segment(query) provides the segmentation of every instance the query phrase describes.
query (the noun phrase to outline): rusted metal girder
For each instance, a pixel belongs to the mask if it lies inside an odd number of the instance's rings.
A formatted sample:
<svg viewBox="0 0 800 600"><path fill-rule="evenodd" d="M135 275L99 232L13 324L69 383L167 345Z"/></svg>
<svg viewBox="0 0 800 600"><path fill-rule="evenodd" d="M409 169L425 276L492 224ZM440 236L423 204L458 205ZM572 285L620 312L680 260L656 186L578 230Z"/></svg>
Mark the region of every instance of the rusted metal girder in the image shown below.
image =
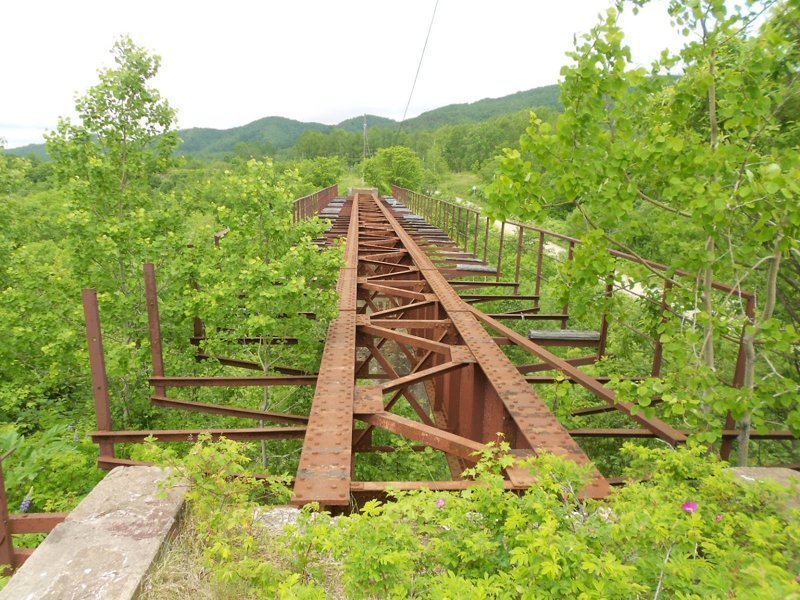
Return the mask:
<svg viewBox="0 0 800 600"><path fill-rule="evenodd" d="M363 442L375 426L447 453L455 480L460 478L459 468L476 460L475 454L500 434L521 455L547 450L586 465L590 461L475 317L472 308L447 281L446 274L454 275L458 268L439 268L416 241L424 241L430 251L438 251L436 231L427 239L416 230L414 236L404 228L404 208L380 199L374 191L356 191L341 209L349 218L345 248L346 260L339 277L340 314L330 325L295 484L293 502L299 506L313 501L329 507L349 505L351 492L382 492L384 484L352 481L357 451L369 448ZM508 469L508 488L521 490L534 482L527 470ZM597 471L586 495L603 498L611 488ZM418 420L391 413L399 398L405 398L417 414ZM380 349L389 341L398 350L392 360ZM424 487L437 482L405 482L404 487ZM383 380L379 385L359 385L359 380ZM354 428L357 419L370 425L366 430ZM481 294L471 294L469 301L484 300ZM345 232L340 216L337 231Z"/></svg>

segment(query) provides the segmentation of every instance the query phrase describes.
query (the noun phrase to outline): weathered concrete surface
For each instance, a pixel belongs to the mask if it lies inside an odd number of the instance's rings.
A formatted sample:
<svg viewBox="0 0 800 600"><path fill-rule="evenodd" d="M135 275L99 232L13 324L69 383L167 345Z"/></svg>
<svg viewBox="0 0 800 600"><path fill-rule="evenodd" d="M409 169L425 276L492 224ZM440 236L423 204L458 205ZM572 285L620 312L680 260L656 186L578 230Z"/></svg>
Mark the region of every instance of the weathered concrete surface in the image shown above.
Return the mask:
<svg viewBox="0 0 800 600"><path fill-rule="evenodd" d="M255 519L261 522L270 530L275 533L280 533L286 525L295 524L303 512L295 507L282 505L273 507L268 510L257 509L255 515Z"/></svg>
<svg viewBox="0 0 800 600"><path fill-rule="evenodd" d="M800 473L791 469L775 467L734 467L730 470L741 480L747 482L760 481L777 483L796 493L786 501L786 509L800 508L800 478Z"/></svg>
<svg viewBox="0 0 800 600"><path fill-rule="evenodd" d="M175 524L183 505L185 487L164 488L168 497L162 498L162 487L158 484L168 476L160 467L130 467L118 467L111 471L63 522L56 527L0 593L0 600L102 600L127 600L135 597L142 580L157 556L162 545Z"/></svg>

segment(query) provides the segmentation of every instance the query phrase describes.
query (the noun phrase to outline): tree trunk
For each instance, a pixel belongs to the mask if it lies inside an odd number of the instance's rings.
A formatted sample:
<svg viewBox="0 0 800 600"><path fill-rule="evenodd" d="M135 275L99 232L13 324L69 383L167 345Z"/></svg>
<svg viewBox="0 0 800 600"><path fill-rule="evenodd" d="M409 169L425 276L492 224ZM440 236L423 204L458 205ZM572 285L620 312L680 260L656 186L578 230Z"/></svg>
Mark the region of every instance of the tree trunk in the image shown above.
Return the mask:
<svg viewBox="0 0 800 600"><path fill-rule="evenodd" d="M776 304L778 275L780 270L782 255L781 246L783 237L780 233L775 240L767 276L766 293L765 303L760 318L745 333L742 340L745 350L745 366L743 382L743 386L752 402L752 397L755 384L755 375L756 353L755 342L765 322L772 318ZM747 466L749 455L749 446L752 423L753 408L752 404L745 413L740 424L740 432L738 438L738 461L740 466Z"/></svg>

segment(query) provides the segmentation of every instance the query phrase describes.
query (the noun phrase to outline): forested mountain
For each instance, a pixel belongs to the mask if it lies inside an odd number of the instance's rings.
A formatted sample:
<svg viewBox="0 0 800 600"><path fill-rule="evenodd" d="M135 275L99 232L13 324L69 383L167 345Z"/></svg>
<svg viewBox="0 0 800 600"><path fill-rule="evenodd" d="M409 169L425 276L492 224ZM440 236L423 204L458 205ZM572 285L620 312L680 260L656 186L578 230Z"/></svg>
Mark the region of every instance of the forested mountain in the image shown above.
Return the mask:
<svg viewBox="0 0 800 600"><path fill-rule="evenodd" d="M363 129L364 115L352 117L336 125L335 128L342 129L351 132L361 132ZM379 127L388 127L395 126L398 122L392 119L375 115L367 114L366 117L368 128Z"/></svg>
<svg viewBox="0 0 800 600"><path fill-rule="evenodd" d="M188 155L195 154L217 154L233 152L241 144L261 147L268 152L291 147L304 131L328 131L330 126L313 122L303 122L276 116L271 116L257 120L245 125L229 129L195 128L181 130L179 135L183 141L178 150L180 154Z"/></svg>
<svg viewBox="0 0 800 600"><path fill-rule="evenodd" d="M535 107L546 107L560 110L561 104L559 98L559 85L555 84L549 86L539 87L498 98L487 98L472 103L454 104L428 111L412 119L407 120L404 127L413 130L433 129L446 125L483 121L499 116Z"/></svg>
<svg viewBox="0 0 800 600"><path fill-rule="evenodd" d="M333 126L314 122L304 122L276 116L265 117L242 126L229 129L197 128L181 129L179 135L183 141L178 150L179 154L190 156L207 157L236 153L251 155L271 154L292 148L304 132L315 132L328 133L335 129L361 133L363 126L363 116L358 115ZM454 104L428 111L405 122L404 129L415 131L435 129L445 125L479 122L534 107L547 107L556 109L560 107L558 85L550 85L516 93L498 98L486 98L472 103ZM32 144L5 151L9 154L19 156L35 156L39 158L47 158L45 144ZM395 120L374 115L367 115L368 128L392 129L399 124Z"/></svg>

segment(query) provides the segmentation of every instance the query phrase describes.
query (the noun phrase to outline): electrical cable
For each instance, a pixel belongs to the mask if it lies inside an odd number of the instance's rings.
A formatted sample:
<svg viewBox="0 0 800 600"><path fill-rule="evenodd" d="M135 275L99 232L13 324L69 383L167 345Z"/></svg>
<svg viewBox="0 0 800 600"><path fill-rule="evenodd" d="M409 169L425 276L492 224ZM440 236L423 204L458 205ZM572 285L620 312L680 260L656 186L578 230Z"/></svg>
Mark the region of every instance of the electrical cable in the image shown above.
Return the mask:
<svg viewBox="0 0 800 600"><path fill-rule="evenodd" d="M425 40L420 57L410 92L406 106L399 126L398 133L401 132L408 112L422 64L423 60L430 36L435 17L439 2L439 0L436 0Z"/></svg>

